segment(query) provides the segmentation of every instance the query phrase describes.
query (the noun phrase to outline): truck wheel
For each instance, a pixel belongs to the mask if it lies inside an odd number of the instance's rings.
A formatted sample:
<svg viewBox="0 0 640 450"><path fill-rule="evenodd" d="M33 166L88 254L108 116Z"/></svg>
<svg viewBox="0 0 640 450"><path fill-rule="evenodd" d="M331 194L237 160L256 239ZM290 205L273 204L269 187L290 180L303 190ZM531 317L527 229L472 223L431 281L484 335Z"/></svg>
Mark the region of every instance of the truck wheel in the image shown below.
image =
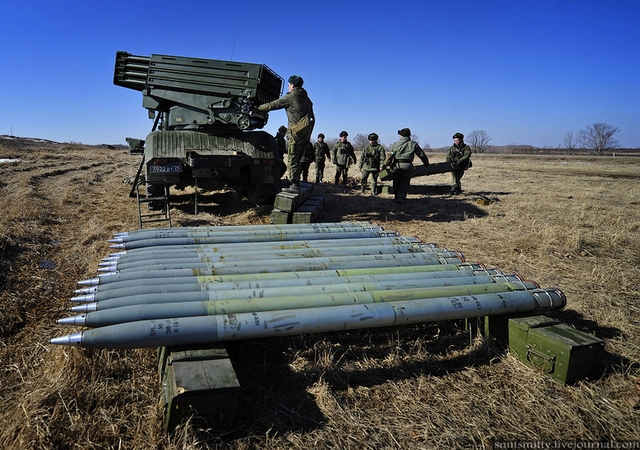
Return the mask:
<svg viewBox="0 0 640 450"><path fill-rule="evenodd" d="M272 203L275 198L275 189L272 184L260 183L255 184L247 184L246 189L247 194L247 198L251 204L265 204Z"/></svg>

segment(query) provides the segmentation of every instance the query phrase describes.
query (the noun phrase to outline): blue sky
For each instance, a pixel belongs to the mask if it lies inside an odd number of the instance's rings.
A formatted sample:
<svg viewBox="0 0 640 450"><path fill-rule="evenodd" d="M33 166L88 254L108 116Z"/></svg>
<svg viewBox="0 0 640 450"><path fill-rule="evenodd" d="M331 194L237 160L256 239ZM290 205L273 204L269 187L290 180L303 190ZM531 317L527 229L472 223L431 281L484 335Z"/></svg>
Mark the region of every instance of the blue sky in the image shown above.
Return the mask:
<svg viewBox="0 0 640 450"><path fill-rule="evenodd" d="M486 130L495 145L520 144L557 147L569 131L575 132L599 121L620 128L615 137L623 147L640 147L640 0L548 0L336 1L168 1L164 0L116 2L31 0L23 2L6 0L0 6L0 134L43 138L63 142L125 144L125 137L144 138L153 125L142 107L142 93L113 85L114 54L120 50L139 55L161 54L241 61L266 64L286 79L294 73L303 77L317 116L316 131L335 138L343 128L352 136L377 132L386 145L396 140L399 128L409 127L423 145L434 147L450 145L453 133ZM286 121L285 111L274 111L264 129L272 133Z"/></svg>

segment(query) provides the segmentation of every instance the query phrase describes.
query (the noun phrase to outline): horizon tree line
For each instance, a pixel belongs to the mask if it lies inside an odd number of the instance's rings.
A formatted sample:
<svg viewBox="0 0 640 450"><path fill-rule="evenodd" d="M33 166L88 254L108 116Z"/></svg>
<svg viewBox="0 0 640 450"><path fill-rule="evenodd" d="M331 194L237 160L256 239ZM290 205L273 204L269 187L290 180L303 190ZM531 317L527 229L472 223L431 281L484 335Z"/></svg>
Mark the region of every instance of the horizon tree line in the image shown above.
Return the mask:
<svg viewBox="0 0 640 450"><path fill-rule="evenodd" d="M572 152L580 150L588 150L600 156L621 146L613 136L621 131L620 129L609 124L600 122L589 125L575 133L572 131L567 132L562 143L557 147ZM474 130L465 135L465 141L472 149L472 153L483 153L489 150L494 146L490 144L492 139L486 130ZM366 135L358 132L351 141L355 151L361 151L369 143ZM329 138L324 140L331 147L340 140L336 138ZM430 150L431 146L428 143L420 146L426 151ZM412 134L411 139L419 143L419 138L417 134ZM506 146L512 149L519 146L517 144L510 143ZM385 149L389 151L390 145L380 142Z"/></svg>

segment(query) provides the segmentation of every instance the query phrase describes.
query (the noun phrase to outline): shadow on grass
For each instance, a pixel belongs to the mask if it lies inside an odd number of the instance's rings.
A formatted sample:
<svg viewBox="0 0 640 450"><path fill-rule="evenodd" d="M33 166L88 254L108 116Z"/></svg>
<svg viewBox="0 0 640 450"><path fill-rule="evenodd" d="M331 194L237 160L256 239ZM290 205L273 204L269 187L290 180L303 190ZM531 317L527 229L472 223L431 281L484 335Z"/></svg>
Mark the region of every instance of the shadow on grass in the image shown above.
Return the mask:
<svg viewBox="0 0 640 450"><path fill-rule="evenodd" d="M318 406L318 399L307 390L319 382L326 382L332 391L342 391L349 388L377 386L391 380L411 379L424 375L445 375L474 366L488 365L495 356L487 346L469 350L469 335L450 322L424 324L408 327L393 327L373 330L369 329L225 343L241 386L233 431L211 434L227 442L253 435L280 435L298 431L308 432L323 426L327 419Z"/></svg>
<svg viewBox="0 0 640 450"><path fill-rule="evenodd" d="M212 434L213 439L227 442L253 435L280 435L298 431L308 432L323 426L328 421L318 406L318 399L308 390L318 383L327 384L332 395L339 396L348 389L376 387L390 381L410 380L423 376L444 376L474 368L489 366L508 352L505 340L485 339L481 345L470 345L477 336L465 329L462 321L450 321L407 326L337 332L225 343L242 387L233 431ZM579 328L586 327L600 337L619 337L620 330L600 326L572 311L567 315L560 314L556 319ZM639 365L619 355L605 353L592 378L601 378L619 372L620 368Z"/></svg>

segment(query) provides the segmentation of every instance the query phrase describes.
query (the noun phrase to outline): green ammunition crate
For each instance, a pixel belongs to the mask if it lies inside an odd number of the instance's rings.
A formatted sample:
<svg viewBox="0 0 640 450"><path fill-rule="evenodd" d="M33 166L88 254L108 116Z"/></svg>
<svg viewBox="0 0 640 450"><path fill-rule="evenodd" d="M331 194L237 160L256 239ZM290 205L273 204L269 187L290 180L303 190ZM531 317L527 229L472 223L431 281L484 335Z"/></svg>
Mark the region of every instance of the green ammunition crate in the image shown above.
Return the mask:
<svg viewBox="0 0 640 450"><path fill-rule="evenodd" d="M313 223L324 206L324 196L318 195L312 195L292 213L292 223L299 224L304 224Z"/></svg>
<svg viewBox="0 0 640 450"><path fill-rule="evenodd" d="M274 208L271 213L270 218L270 224L285 224L292 223L292 212L283 211L279 209Z"/></svg>
<svg viewBox="0 0 640 450"><path fill-rule="evenodd" d="M488 339L498 341L507 346L509 342L509 324L511 319L518 318L527 318L531 317L531 312L517 313L510 314L489 316L465 319L464 328L473 335L480 334ZM545 326L562 323L545 315L536 316L536 324Z"/></svg>
<svg viewBox="0 0 640 450"><path fill-rule="evenodd" d="M592 378L598 375L604 350L604 341L587 333L582 332L548 317L542 315L509 319L509 351L527 365L542 371L561 383L570 384L585 378Z"/></svg>
<svg viewBox="0 0 640 450"><path fill-rule="evenodd" d="M297 193L293 193L282 191L276 195L274 203L274 209L276 209L287 212L293 212L311 196L313 191L313 183L300 182L300 191Z"/></svg>
<svg viewBox="0 0 640 450"><path fill-rule="evenodd" d="M227 353L222 345L205 348L162 348L159 352L159 365L164 415L163 423L165 432L171 432L182 422L192 416L192 420L198 424L219 429L228 429L232 427L240 385Z"/></svg>

